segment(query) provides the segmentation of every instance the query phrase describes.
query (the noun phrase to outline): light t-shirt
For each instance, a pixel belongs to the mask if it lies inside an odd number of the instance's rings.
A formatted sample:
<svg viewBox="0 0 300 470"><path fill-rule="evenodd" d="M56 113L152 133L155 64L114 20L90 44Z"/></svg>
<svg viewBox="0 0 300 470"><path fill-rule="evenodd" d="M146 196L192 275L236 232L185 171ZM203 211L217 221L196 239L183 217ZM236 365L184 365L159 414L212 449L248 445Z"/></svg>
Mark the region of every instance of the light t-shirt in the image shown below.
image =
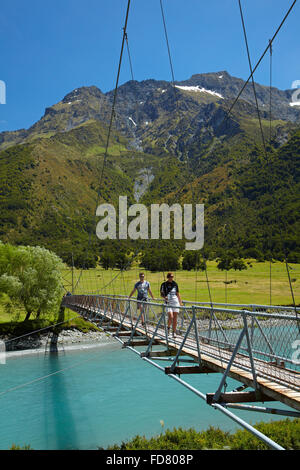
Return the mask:
<svg viewBox="0 0 300 470"><path fill-rule="evenodd" d="M150 284L148 281L144 280L145 281L139 281L135 284L134 288L138 290L137 300L141 300L149 298L148 297L148 291L150 288Z"/></svg>

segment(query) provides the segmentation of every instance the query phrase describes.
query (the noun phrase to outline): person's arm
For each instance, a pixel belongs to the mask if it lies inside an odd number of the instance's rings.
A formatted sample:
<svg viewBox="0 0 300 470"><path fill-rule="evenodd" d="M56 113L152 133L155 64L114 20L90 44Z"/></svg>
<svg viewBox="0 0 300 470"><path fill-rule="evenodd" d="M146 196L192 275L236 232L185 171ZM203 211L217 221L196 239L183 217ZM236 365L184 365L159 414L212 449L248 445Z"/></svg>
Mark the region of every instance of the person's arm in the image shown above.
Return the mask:
<svg viewBox="0 0 300 470"><path fill-rule="evenodd" d="M180 294L181 293L177 292L177 296L180 304L182 307L183 305Z"/></svg>
<svg viewBox="0 0 300 470"><path fill-rule="evenodd" d="M177 290L176 294L178 298L179 302L181 306L183 305L179 291L178 285L176 283L176 290Z"/></svg>
<svg viewBox="0 0 300 470"><path fill-rule="evenodd" d="M136 290L136 287L134 287L134 288L130 294L129 297L130 299Z"/></svg>
<svg viewBox="0 0 300 470"><path fill-rule="evenodd" d="M154 298L153 294L150 288L149 286L149 290L148 288L150 294L152 298L153 300Z"/></svg>
<svg viewBox="0 0 300 470"><path fill-rule="evenodd" d="M166 302L168 300L167 297L166 297L163 289L164 283L161 285L160 291L161 297L163 297Z"/></svg>

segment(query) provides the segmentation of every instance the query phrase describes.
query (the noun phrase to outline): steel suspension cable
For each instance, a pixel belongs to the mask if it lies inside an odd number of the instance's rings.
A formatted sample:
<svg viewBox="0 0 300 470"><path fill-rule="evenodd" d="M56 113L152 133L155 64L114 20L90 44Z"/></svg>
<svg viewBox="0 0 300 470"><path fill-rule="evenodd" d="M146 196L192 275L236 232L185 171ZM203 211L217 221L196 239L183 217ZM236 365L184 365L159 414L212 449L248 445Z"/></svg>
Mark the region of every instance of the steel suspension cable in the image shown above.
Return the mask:
<svg viewBox="0 0 300 470"><path fill-rule="evenodd" d="M260 113L257 96L256 89L253 72L250 54L247 35L246 30L243 11L242 9L241 0L238 0L241 19L244 37L247 54L249 67L250 70L253 89L255 100L258 118L260 130L265 157L267 160L267 154L265 138L262 126L262 123ZM270 306L271 304L271 265L272 261L270 258L269 271L269 286ZM270 97L270 110L271 108L271 82L270 85L270 89L269 93ZM269 40L270 54L272 49L272 44ZM270 121L270 134L271 132L271 119ZM271 75L271 70L270 73Z"/></svg>
<svg viewBox="0 0 300 470"><path fill-rule="evenodd" d="M54 328L59 325L67 323L72 320L81 317L80 313L79 315L75 316L64 321L58 322L47 327L39 328L41 329L34 330L28 333L26 333L17 337L9 339L10 340L5 341L5 344L8 343L12 342L25 337L33 335L33 334L53 328Z"/></svg>
<svg viewBox="0 0 300 470"><path fill-rule="evenodd" d="M271 43L270 46L270 61L269 74L270 78L269 89L269 145L271 148L272 134L272 65L273 47ZM271 306L272 304L272 229L271 229L269 237L270 260L269 263L269 281L270 279L269 286L269 302ZM269 42L270 44L270 39Z"/></svg>
<svg viewBox="0 0 300 470"><path fill-rule="evenodd" d="M248 42L243 13L242 9L241 0L238 0L241 18L244 37L246 48L249 66L251 74L251 77L253 89L255 100L257 112L259 123L261 134L263 146L266 155L266 147L264 133L262 128L262 124L261 119L256 90L251 60Z"/></svg>
<svg viewBox="0 0 300 470"><path fill-rule="evenodd" d="M163 8L162 0L160 0L160 2L162 17L164 28L165 36L168 52L170 66L173 86L176 105L176 110L178 113L178 104L177 95L175 89L175 81L173 65L169 42L168 37L167 29L166 25L165 16ZM204 264L205 268L206 280L209 296L211 307L212 310L211 315L214 319L214 323L216 323L216 320L213 315L213 304L210 286L208 276L206 260L204 256ZM192 189L192 200L194 203L194 189ZM221 362L222 360L221 351L219 351ZM218 332L216 327L216 335L218 339ZM189 159L188 162L189 164ZM191 170L191 165L190 168ZM197 289L197 284L196 287Z"/></svg>
<svg viewBox="0 0 300 470"><path fill-rule="evenodd" d="M131 79L134 80L133 68L132 63L130 51L129 47L128 36L128 35L125 31L125 37L126 45L128 56L130 68L131 74Z"/></svg>
<svg viewBox="0 0 300 470"><path fill-rule="evenodd" d="M0 392L0 397L10 392L20 389L24 387L41 381L45 379L76 367L82 364L89 362L93 360L99 359L99 355L96 355L91 358L84 360L66 367L54 372L48 374L37 378L22 384L20 384Z"/></svg>
<svg viewBox="0 0 300 470"><path fill-rule="evenodd" d="M100 183L98 191L98 200L100 197L101 185L103 177L104 170L107 159L108 154L108 150L112 126L115 113L115 108L117 96L121 67L123 55L125 41L127 33L126 34L129 13L130 5L130 0L128 1L125 20L125 24L123 28L123 35L120 55L116 81L113 98L113 101L109 126L106 144L105 153L103 161L102 169L100 177Z"/></svg>
<svg viewBox="0 0 300 470"><path fill-rule="evenodd" d="M270 40L268 45L265 49L260 58L256 64L250 75L246 81L232 104L227 112L229 115L237 102L248 83L259 66L264 57L269 50L276 37L281 29L285 22L295 5L297 1L298 0L294 0L283 19L278 27L276 31ZM221 122L220 127L224 120L228 118L228 116Z"/></svg>
<svg viewBox="0 0 300 470"><path fill-rule="evenodd" d="M245 41L247 52L249 64L253 86L255 97L257 110L259 118L260 128L262 139L264 152L266 160L267 165L270 165L271 161L268 155L263 131L261 123L260 115L256 93L255 88L254 77L253 75L255 70L252 70L251 60L249 50L246 30L245 26L244 17L241 4L241 0L238 0ZM294 293L292 284L290 276L289 268L287 260L287 255L283 238L281 225L285 225L284 226L286 232L286 226L285 222L281 216L281 218L277 217L277 221L279 226L279 230L281 241L282 247L284 254L285 263L289 284L293 305L295 312L296 317L298 318L298 314L297 312ZM273 178L270 178L269 185L270 183L270 190L273 189L273 193L275 202L278 202L275 193L274 183ZM269 40L269 44L267 50L270 50L272 56L272 45L273 39ZM296 2L295 0L288 13L289 13ZM271 107L271 90L270 92L270 109ZM298 319L298 327L300 332L300 325ZM271 131L271 123L270 125L270 133ZM286 18L288 14L284 17ZM283 21L281 24L283 24L284 20Z"/></svg>
<svg viewBox="0 0 300 470"><path fill-rule="evenodd" d="M123 34L118 66L116 81L114 91L113 100L110 118L107 136L105 149L102 166L100 174L100 180L97 193L96 201L96 205L94 213L96 219L96 211L100 200L104 173L105 168L107 161L108 155L108 151L112 129L113 122L115 115L115 108L117 96L120 74L123 55L125 41L126 39L126 33L129 14L131 0L128 0L125 18L125 23L123 29ZM86 251L86 257L91 244L91 233L89 233L89 242ZM76 289L82 276L83 266L74 290Z"/></svg>
<svg viewBox="0 0 300 470"><path fill-rule="evenodd" d="M165 36L167 47L169 60L172 78L172 81L174 87L175 85L174 72L172 60L169 43L167 29L166 24L165 17L162 0L160 0L160 5L163 23Z"/></svg>

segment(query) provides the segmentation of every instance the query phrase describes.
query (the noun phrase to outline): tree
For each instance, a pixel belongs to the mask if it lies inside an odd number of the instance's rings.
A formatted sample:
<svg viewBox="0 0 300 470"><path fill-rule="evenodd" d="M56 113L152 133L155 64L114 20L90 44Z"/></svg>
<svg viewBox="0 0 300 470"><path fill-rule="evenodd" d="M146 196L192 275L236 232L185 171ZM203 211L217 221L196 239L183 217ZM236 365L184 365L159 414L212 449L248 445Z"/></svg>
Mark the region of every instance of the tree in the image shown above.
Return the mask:
<svg viewBox="0 0 300 470"><path fill-rule="evenodd" d="M188 271L193 269L196 270L205 270L205 263L203 259L202 258L200 251L185 251L182 262L182 267L184 270L188 270Z"/></svg>
<svg viewBox="0 0 300 470"><path fill-rule="evenodd" d="M39 247L25 246L15 247L9 244L5 245L0 243L0 292L4 292L10 296L23 304L26 311L26 316L25 320L28 320L34 311L38 318L40 314L51 311L58 306L62 295L62 282L61 271L63 264L60 258L55 254L44 248Z"/></svg>
<svg viewBox="0 0 300 470"><path fill-rule="evenodd" d="M0 292L2 293L6 293L9 297L9 298L13 300L13 299L17 300L20 296L20 293L22 288L22 284L19 279L18 277L10 275L9 275L5 273L0 276Z"/></svg>
<svg viewBox="0 0 300 470"><path fill-rule="evenodd" d="M115 260L115 267L118 269L123 270L127 270L131 267L133 259L132 261L132 259L129 255L122 251L120 251L114 254L116 255L114 256Z"/></svg>
<svg viewBox="0 0 300 470"><path fill-rule="evenodd" d="M115 254L112 250L106 249L100 254L100 257L99 264L106 270L110 269L108 268L113 268L115 265L116 260L115 259Z"/></svg>
<svg viewBox="0 0 300 470"><path fill-rule="evenodd" d="M180 268L179 257L179 253L172 250L168 247L164 247L160 249L155 249L148 250L143 253L141 261L140 266L145 267L144 268L153 272L172 271L178 270Z"/></svg>

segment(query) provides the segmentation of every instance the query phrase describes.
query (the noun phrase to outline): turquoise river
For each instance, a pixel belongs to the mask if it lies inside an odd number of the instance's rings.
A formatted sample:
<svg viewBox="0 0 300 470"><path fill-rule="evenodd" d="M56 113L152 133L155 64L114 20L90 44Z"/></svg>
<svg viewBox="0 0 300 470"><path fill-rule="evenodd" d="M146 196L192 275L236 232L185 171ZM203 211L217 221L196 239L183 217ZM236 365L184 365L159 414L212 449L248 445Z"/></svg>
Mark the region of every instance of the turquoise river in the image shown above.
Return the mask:
<svg viewBox="0 0 300 470"><path fill-rule="evenodd" d="M10 449L13 444L21 446L28 445L33 449L55 450L104 448L131 438L138 434L148 437L160 434L163 430L178 427L204 430L211 426L219 427L224 430L234 430L240 427L222 413L207 405L203 400L155 367L141 359L130 350L122 349L120 343L114 341L106 344L88 349L66 350L55 356L43 353L9 357L8 353L6 359L0 366L1 381L0 388L0 449ZM220 374L184 376L184 379L204 393L215 391L221 379ZM253 424L260 421L269 421L283 417L244 411L235 414ZM231 390L240 384L230 379L227 384L227 391ZM282 408L282 404L271 404Z"/></svg>

